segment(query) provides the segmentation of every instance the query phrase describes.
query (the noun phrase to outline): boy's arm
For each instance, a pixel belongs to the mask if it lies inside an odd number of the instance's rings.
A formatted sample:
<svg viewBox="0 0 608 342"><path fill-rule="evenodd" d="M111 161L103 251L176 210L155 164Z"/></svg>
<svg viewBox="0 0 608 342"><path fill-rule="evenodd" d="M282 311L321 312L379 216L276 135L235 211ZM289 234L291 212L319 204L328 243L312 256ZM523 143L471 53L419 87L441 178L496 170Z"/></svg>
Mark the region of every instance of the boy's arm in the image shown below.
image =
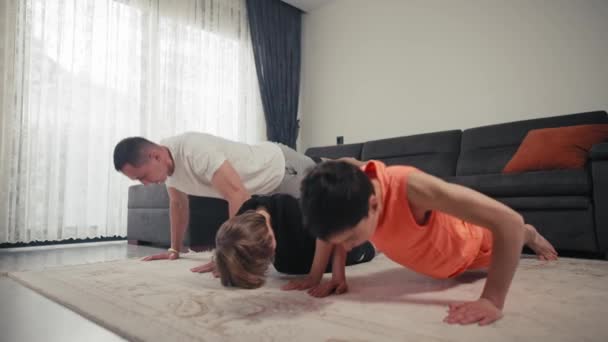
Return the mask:
<svg viewBox="0 0 608 342"><path fill-rule="evenodd" d="M480 320L480 324L487 324L500 318L502 308L519 260L524 241L525 230L523 218L516 212L501 203L473 190L455 184L451 184L430 175L420 172L409 175L407 195L410 206L426 211L431 210L438 210L469 222L489 229L493 236L493 251L491 264L489 267L487 280L480 299L476 302L452 306L450 313L446 320L451 323L472 323Z"/></svg>
<svg viewBox="0 0 608 342"><path fill-rule="evenodd" d="M345 275L346 251L342 245L335 245L332 263L332 278L331 280L320 284L312 288L307 292L314 297L325 297L333 293L338 294L344 293L348 291Z"/></svg>
<svg viewBox="0 0 608 342"><path fill-rule="evenodd" d="M345 281L345 277L346 255L347 253L343 245L336 245L332 262L332 280L341 281Z"/></svg>
<svg viewBox="0 0 608 342"><path fill-rule="evenodd" d="M302 290L310 288L319 284L327 267L331 255L334 248L333 244L317 239L316 242L315 252L312 266L308 275L304 278L292 280L281 288L284 290L293 290L295 289Z"/></svg>

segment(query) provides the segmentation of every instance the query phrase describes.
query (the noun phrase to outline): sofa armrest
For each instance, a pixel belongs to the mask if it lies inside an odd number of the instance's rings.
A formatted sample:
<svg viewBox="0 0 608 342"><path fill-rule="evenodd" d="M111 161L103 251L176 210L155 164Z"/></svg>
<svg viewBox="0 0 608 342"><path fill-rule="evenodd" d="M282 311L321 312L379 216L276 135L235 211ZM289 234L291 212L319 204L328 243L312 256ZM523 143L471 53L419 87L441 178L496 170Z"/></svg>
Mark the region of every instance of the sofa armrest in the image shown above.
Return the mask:
<svg viewBox="0 0 608 342"><path fill-rule="evenodd" d="M362 143L354 143L352 144L338 145L318 147L313 147L309 148L305 151L305 155L313 159L316 163L320 162L320 158L323 157L331 159L336 159L344 157L352 157L361 160L361 153L363 145Z"/></svg>
<svg viewBox="0 0 608 342"><path fill-rule="evenodd" d="M595 160L590 163L591 167L593 202L595 221L595 228L599 250L608 257L608 158L603 160Z"/></svg>
<svg viewBox="0 0 608 342"><path fill-rule="evenodd" d="M130 186L128 192L127 239L140 242L145 242L164 247L170 247L170 241L169 197L165 185L151 184L147 186L139 185Z"/></svg>
<svg viewBox="0 0 608 342"><path fill-rule="evenodd" d="M608 142L604 143L602 143L594 145L591 150L589 154L589 158L594 161L597 160L608 160Z"/></svg>
<svg viewBox="0 0 608 342"><path fill-rule="evenodd" d="M128 193L128 208L169 208L169 196L165 185L161 184L152 184L145 186L141 184L129 186Z"/></svg>

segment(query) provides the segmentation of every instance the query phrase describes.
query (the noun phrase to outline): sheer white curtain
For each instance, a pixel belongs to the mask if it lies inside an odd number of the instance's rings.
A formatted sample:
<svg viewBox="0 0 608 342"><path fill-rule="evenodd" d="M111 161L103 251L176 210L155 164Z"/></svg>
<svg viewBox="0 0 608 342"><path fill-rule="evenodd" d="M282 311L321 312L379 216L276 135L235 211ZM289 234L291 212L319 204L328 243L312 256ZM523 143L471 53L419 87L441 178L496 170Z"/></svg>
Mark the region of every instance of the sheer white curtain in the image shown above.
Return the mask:
<svg viewBox="0 0 608 342"><path fill-rule="evenodd" d="M1 0L0 5L0 135L0 243L126 235L127 188L132 183L113 169L112 154L114 145L123 137L139 135L155 140L188 130L203 131L240 141L253 142L264 140L264 125L250 40L244 0Z"/></svg>

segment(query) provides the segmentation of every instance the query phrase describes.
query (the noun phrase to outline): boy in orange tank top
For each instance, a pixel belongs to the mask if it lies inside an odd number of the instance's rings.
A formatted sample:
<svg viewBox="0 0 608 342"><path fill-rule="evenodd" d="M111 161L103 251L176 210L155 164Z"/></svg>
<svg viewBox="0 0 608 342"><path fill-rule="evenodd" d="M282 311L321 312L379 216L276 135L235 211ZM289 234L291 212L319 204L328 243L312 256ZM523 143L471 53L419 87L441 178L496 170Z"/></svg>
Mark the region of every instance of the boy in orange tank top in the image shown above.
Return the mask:
<svg viewBox="0 0 608 342"><path fill-rule="evenodd" d="M377 161L361 162L330 161L317 165L302 182L302 208L306 227L319 239L336 246L334 253L344 253L369 239L390 259L417 272L437 278L451 278L471 269L488 268L488 274L484 289L477 301L449 305L449 313L444 321L448 323L487 325L502 317L502 309L524 245L531 247L541 260L557 260L557 254L553 246L538 233L534 227L525 223L521 215L501 203L473 190L447 182L408 166L387 166ZM311 295L321 297L334 293L344 293L347 289L343 263L340 268L334 265L334 274L331 281L320 283L320 279L308 277L291 281L284 289L309 289Z"/></svg>

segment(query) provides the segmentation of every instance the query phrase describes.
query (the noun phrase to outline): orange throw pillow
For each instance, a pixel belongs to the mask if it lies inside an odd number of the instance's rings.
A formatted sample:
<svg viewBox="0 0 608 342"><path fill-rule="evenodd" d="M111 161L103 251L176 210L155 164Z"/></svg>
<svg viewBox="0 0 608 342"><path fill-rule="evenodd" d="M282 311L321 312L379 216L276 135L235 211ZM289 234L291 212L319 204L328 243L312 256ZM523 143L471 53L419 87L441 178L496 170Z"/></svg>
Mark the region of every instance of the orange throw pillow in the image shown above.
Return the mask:
<svg viewBox="0 0 608 342"><path fill-rule="evenodd" d="M556 169L571 169L584 168L590 148L594 145L608 140L608 124L592 124L532 130L528 132L515 154L503 169L503 173L515 173L529 171Z"/></svg>

